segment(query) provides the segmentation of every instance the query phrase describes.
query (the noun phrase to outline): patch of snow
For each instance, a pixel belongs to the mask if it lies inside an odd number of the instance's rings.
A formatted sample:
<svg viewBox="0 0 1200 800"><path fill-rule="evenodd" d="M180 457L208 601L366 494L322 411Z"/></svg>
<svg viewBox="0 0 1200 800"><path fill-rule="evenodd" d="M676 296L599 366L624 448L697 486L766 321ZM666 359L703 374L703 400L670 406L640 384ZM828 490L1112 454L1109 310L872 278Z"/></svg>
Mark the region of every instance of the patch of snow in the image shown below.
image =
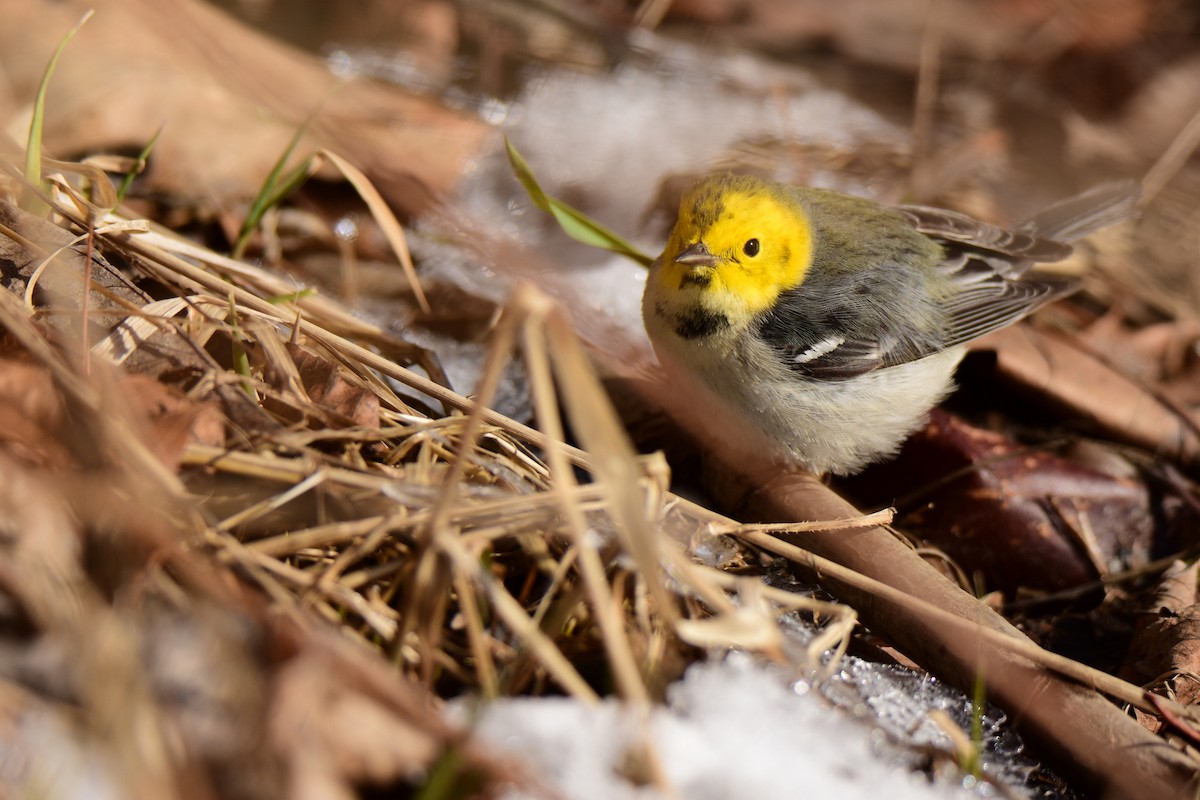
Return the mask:
<svg viewBox="0 0 1200 800"><path fill-rule="evenodd" d="M494 747L509 751L554 792L569 800L653 800L664 798L699 800L823 798L876 800L884 790L889 800L995 797L997 790L950 769L933 779L913 767L923 764L925 750L911 750L896 742L895 736L922 719L894 716L885 728L879 728L878 716L892 714L891 705L911 710L910 686L901 679L888 687L873 685L876 697L856 701L848 714L779 666L765 665L748 656L734 653L723 660L694 665L669 691L667 705L642 715L612 699L592 707L568 698L503 699L483 707L455 704L454 713L462 723L471 715L474 734ZM666 787L630 781L628 766L649 754L656 756ZM911 744L948 748L949 739L934 726L917 725L924 733ZM863 673L844 672L834 682L847 687L866 680ZM513 791L511 799L527 796Z"/></svg>

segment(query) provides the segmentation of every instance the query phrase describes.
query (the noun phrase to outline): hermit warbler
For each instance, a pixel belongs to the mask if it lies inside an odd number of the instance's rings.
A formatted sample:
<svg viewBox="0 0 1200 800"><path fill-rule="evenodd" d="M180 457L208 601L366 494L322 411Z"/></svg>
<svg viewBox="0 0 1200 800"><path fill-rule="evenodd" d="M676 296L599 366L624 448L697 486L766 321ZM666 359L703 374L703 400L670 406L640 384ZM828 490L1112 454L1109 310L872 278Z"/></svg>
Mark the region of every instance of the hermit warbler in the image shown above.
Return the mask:
<svg viewBox="0 0 1200 800"><path fill-rule="evenodd" d="M950 211L920 206L889 207L838 192L766 182L753 177L726 175L705 178L683 196L678 219L662 254L650 268L642 303L645 327L669 379L699 403L706 435L722 436L745 452L760 453L822 473L850 474L894 454L906 437L925 422L928 411L953 389L952 377L967 342L1011 323L1077 288L1073 280L1026 272L1033 263L1060 261L1072 252L1068 242L1131 215L1137 195L1133 183L1108 184L1057 205L1010 231Z"/></svg>

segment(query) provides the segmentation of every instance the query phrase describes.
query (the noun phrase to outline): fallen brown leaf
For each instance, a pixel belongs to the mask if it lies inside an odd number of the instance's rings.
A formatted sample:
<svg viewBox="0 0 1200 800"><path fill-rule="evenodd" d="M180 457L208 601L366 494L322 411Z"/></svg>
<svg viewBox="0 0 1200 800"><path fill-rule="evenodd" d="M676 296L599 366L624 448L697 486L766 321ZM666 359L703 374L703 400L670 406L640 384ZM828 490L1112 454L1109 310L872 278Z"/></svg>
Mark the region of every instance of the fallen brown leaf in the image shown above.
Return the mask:
<svg viewBox="0 0 1200 800"><path fill-rule="evenodd" d="M981 339L975 349L993 348L998 356L997 368L1002 375L1056 410L1062 416L1083 422L1108 437L1144 448L1193 469L1200 465L1200 430L1195 414L1174 408L1143 385L1123 375L1064 335L1040 331L1030 326L1011 326Z"/></svg>
<svg viewBox="0 0 1200 800"><path fill-rule="evenodd" d="M349 381L335 363L294 346L288 346L289 353L297 367L305 390L312 401L354 425L370 428L379 426L380 403L377 395L361 386Z"/></svg>
<svg viewBox="0 0 1200 800"><path fill-rule="evenodd" d="M198 403L187 399L159 381L145 375L130 375L121 381L118 390L127 403L135 418L144 420L143 433L151 450L164 464L173 469L177 469L180 455L187 445L194 444L216 447L225 447L225 420L214 403Z"/></svg>
<svg viewBox="0 0 1200 800"><path fill-rule="evenodd" d="M449 110L436 102L366 80L345 84L317 59L248 28L210 4L193 0L112 0L103 4L62 56L50 88L46 110L45 147L59 157L98 152L138 152L160 126L166 124L142 183L147 191L227 210L252 198L300 125L318 109L299 157L326 147L360 166L394 206L410 213L425 207L433 196L450 191L489 134L489 127L472 116ZM0 63L17 104L30 104L44 68L60 39L92 5L82 0L57 3L42 0L16 0L5 5L5 24L0 32ZM25 138L18 118L2 121L17 140Z"/></svg>
<svg viewBox="0 0 1200 800"><path fill-rule="evenodd" d="M1002 590L1010 594L1020 589L1058 590L1097 580L1115 563L1144 563L1155 528L1147 489L1133 478L1112 476L1042 450L1026 448L998 433L978 428L940 409L933 410L930 424L911 438L895 461L876 467L849 485L857 495L899 505L898 526L942 548L966 573L982 575L985 590Z"/></svg>

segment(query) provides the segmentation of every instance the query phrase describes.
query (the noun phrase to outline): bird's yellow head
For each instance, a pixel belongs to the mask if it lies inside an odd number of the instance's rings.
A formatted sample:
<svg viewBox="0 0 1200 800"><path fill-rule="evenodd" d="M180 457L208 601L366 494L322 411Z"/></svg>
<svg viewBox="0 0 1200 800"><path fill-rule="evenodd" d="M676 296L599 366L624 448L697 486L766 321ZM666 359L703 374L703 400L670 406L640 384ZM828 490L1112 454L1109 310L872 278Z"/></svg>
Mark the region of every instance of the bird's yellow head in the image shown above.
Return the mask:
<svg viewBox="0 0 1200 800"><path fill-rule="evenodd" d="M782 190L754 177L726 175L707 178L690 189L682 199L678 220L649 280L656 311L682 323L675 325L677 332L686 338L705 335L721 328L739 329L775 304L781 292L801 284L812 258L812 230L804 210Z"/></svg>

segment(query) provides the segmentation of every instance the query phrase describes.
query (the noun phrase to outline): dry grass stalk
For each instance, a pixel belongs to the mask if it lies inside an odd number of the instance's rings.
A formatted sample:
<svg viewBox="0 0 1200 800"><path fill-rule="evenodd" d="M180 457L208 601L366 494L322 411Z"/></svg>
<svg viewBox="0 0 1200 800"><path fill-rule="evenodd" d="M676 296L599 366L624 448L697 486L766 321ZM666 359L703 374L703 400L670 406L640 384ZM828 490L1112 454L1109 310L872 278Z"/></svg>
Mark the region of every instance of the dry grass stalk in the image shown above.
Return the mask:
<svg viewBox="0 0 1200 800"><path fill-rule="evenodd" d="M557 689L594 703L604 690L586 666L603 656L620 697L645 709L670 678L707 648L742 647L784 659L785 639L777 624L780 613L799 609L827 621L807 650L807 669L832 668L855 622L850 609L797 596L696 563L687 542L734 528L730 522L692 513L665 489L667 473L661 458L636 456L563 314L532 288L518 292L497 330L477 400L467 399L379 354L381 349L428 362L424 355L316 295L304 293L262 270L200 249L152 226L92 207L71 182L57 182L53 203L69 240L44 246L10 227L10 240L42 261L30 269L29 305L0 292L0 323L25 354L47 369L59 391L86 412L78 452L93 448L124 464L117 494L163 498L138 510L156 520L161 508L180 520L160 542L186 542L198 551L136 566L185 614L196 613L198 597L229 599L228 576L174 582L161 570L166 563L190 576L224 565L306 631L319 618L393 658L406 672L444 696L477 690L486 697ZM195 356L192 378L181 386L193 408L250 401L254 415L226 419L225 445L185 436L165 463L150 453L139 430L148 425L105 388L109 366L87 377L31 318L64 311L36 306L39 279L62 268L89 236L97 249L175 292L176 298L150 301L116 287L106 290L124 318L103 317L109 331L87 349L98 365L133 363L146 351L176 341ZM518 340L525 354L540 430L534 430L486 408L504 364ZM127 729L113 739L133 764L165 716L152 686L132 685L149 709L148 727ZM424 393L454 410L438 420L425 415L409 391ZM244 352L243 370L234 372L213 354ZM566 444L560 415L566 413L584 450ZM91 683L101 715L117 695ZM165 754L163 781L182 768L177 756ZM116 608L114 619L145 635Z"/></svg>
<svg viewBox="0 0 1200 800"><path fill-rule="evenodd" d="M206 518L189 536L296 619L322 618L392 656L408 673L443 695L476 690L487 696L547 691L548 682L589 703L601 695L582 667L603 655L620 695L643 708L668 678L705 648L743 647L783 659L787 644L776 623L780 610L798 609L827 621L805 653L809 670L832 669L855 622L853 611L765 587L756 577L735 577L696 563L688 548L694 537L729 533L888 602L919 609L964 634L1074 677L1135 704L1143 701L1132 688L925 604L769 536L854 530L886 521L880 516L778 526L742 526L669 495L661 460L635 457L563 314L532 289L518 293L495 334L479 398L471 401L381 355L379 350L424 356L317 296L299 293L268 273L179 242L172 235L84 209L77 191L54 205L76 232L98 222L92 237L100 251L116 254L179 295L174 301L138 302L109 287L129 316L91 352L126 361L165 339L182 339L201 356L202 373L187 389L193 400L229 402L221 387L245 387L261 422L231 430L233 445L186 443L174 459L187 485L205 500L185 497L174 475L145 453L98 391L27 322L30 310L6 295L0 321L88 414L89 429L107 452L125 453L137 472L156 475L157 491ZM504 361L519 340L525 350L540 431L487 409ZM236 374L204 353L233 346L247 354L246 369ZM455 411L431 420L406 394L415 389ZM583 450L566 445L560 421L559 392ZM326 365L322 384L313 384L313 365ZM591 483L578 483L576 469L590 475ZM45 258L62 244L35 251Z"/></svg>

